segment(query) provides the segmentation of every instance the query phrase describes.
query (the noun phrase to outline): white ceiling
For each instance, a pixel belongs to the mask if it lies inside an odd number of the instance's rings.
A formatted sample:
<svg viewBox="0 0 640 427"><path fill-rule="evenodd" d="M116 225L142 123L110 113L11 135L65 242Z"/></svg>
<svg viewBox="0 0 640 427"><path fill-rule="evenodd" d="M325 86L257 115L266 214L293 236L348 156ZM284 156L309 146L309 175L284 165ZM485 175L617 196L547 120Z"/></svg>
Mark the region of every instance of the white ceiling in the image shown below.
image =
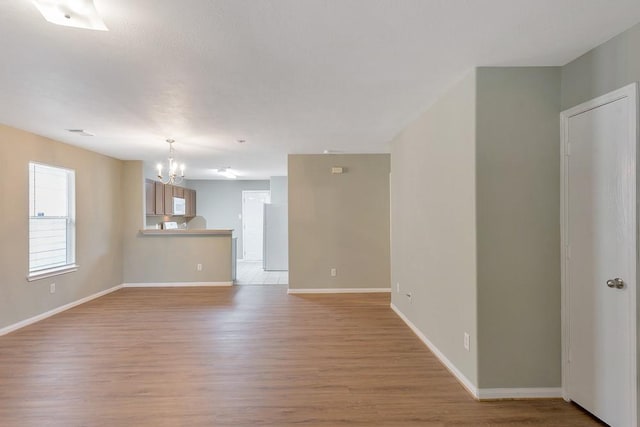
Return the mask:
<svg viewBox="0 0 640 427"><path fill-rule="evenodd" d="M636 0L170 0L94 0L110 32L89 31L47 24L29 0L4 0L0 2L0 122L122 159L139 159L154 162L167 156L166 137L176 138L175 151L187 164L187 178L216 178L211 169L228 166L249 179L285 174L287 153L321 153L324 149L352 152L385 152L391 139L447 87L475 65L562 65L640 21L640 2ZM89 138L64 131L70 128L83 128L97 135Z"/></svg>

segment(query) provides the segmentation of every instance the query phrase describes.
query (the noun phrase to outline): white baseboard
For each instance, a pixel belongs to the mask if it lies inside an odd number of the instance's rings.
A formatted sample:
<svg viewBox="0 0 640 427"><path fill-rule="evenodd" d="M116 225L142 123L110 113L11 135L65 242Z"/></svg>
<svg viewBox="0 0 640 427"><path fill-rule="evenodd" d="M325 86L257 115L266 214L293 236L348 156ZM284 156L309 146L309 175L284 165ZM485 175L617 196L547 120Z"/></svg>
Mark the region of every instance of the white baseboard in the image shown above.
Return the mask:
<svg viewBox="0 0 640 427"><path fill-rule="evenodd" d="M323 294L346 293L388 293L392 292L390 288L327 288L305 289L295 289L289 288L287 291L288 294Z"/></svg>
<svg viewBox="0 0 640 427"><path fill-rule="evenodd" d="M475 399L482 400L515 399L559 398L562 397L562 388L496 388L492 389L484 388L478 388L469 381L441 351L397 308L392 302L391 308L409 327L434 354L440 361Z"/></svg>
<svg viewBox="0 0 640 427"><path fill-rule="evenodd" d="M54 315L90 301L120 289L124 286L122 285L118 285L113 287L64 305L16 323L0 329L0 336L4 335L37 322L45 319Z"/></svg>
<svg viewBox="0 0 640 427"><path fill-rule="evenodd" d="M562 388L510 388L482 389L482 388L478 390L478 399L481 400L508 399L533 399L556 398L562 398Z"/></svg>
<svg viewBox="0 0 640 427"><path fill-rule="evenodd" d="M126 283L121 286L124 288L146 288L169 287L228 287L233 285L233 281L226 281L224 282L170 282L148 283Z"/></svg>
<svg viewBox="0 0 640 427"><path fill-rule="evenodd" d="M393 303L390 304L391 308L409 327L416 335L454 376L461 384L474 398L478 399L479 395L477 387L457 369L453 363L428 339Z"/></svg>

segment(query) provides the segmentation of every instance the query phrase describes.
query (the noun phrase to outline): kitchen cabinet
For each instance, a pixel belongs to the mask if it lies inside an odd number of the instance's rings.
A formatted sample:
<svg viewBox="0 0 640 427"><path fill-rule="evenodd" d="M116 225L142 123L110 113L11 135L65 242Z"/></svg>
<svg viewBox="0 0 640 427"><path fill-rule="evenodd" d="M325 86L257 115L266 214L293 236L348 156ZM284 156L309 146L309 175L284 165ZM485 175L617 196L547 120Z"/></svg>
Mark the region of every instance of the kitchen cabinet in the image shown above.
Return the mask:
<svg viewBox="0 0 640 427"><path fill-rule="evenodd" d="M169 184L165 184L167 185L164 185L164 215L169 215L167 216L173 215L173 192L174 186Z"/></svg>
<svg viewBox="0 0 640 427"><path fill-rule="evenodd" d="M196 194L195 190L188 189L184 188L185 208L186 206L185 213L185 217L192 217L196 216Z"/></svg>
<svg viewBox="0 0 640 427"><path fill-rule="evenodd" d="M185 198L184 193L185 189L183 187L173 186L173 197L184 198Z"/></svg>
<svg viewBox="0 0 640 427"><path fill-rule="evenodd" d="M155 189L155 215L164 215L165 211L164 189L164 185L162 182L154 181Z"/></svg>
<svg viewBox="0 0 640 427"><path fill-rule="evenodd" d="M145 214L148 216L158 215L156 216L170 216L174 214L173 209L173 197L185 198L185 217L192 217L196 216L196 191L189 189L156 181L149 179L145 179Z"/></svg>
<svg viewBox="0 0 640 427"><path fill-rule="evenodd" d="M146 215L154 215L156 208L155 204L156 194L156 187L154 181L147 179L145 182L145 209Z"/></svg>
<svg viewBox="0 0 640 427"><path fill-rule="evenodd" d="M190 190L191 194L191 204L190 202L191 208L191 212L194 217L197 215L196 204L196 191L194 190Z"/></svg>

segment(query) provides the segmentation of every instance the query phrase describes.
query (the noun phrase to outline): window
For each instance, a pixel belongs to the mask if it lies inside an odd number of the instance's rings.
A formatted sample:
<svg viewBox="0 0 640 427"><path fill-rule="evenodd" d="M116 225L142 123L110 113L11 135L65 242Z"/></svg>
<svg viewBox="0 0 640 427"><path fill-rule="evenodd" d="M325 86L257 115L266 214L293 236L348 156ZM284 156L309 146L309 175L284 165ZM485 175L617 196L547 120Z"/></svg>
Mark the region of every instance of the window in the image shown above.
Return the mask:
<svg viewBox="0 0 640 427"><path fill-rule="evenodd" d="M76 270L75 259L75 171L31 162L29 168L29 280L33 280Z"/></svg>

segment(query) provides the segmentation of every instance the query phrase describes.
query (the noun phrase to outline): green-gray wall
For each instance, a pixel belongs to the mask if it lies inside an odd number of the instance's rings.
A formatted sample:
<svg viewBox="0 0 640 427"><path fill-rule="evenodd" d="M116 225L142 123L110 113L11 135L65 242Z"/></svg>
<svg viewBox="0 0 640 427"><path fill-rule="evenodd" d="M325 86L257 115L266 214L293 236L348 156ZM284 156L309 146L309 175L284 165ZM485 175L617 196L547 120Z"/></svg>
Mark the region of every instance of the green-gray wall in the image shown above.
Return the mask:
<svg viewBox="0 0 640 427"><path fill-rule="evenodd" d="M564 110L632 83L640 80L640 23L631 28L562 67L562 97L561 108Z"/></svg>
<svg viewBox="0 0 640 427"><path fill-rule="evenodd" d="M433 105L392 141L391 158L391 192L392 302L475 386L477 382L476 243L475 202L475 125L476 85L474 72L469 74L451 88ZM471 335L471 351L467 352L463 347L463 335L466 331ZM407 292L412 294L411 301L406 296Z"/></svg>
<svg viewBox="0 0 640 427"><path fill-rule="evenodd" d="M58 142L20 130L0 125L0 169L4 171L6 179L0 180L0 292L0 329L10 325L121 284L122 280L122 234L123 204L120 196L123 162L89 151ZM76 170L76 260L79 267L77 271L31 282L25 280L28 273L28 207L29 187L28 162L33 161ZM56 292L50 295L48 286L56 282Z"/></svg>
<svg viewBox="0 0 640 427"><path fill-rule="evenodd" d="M556 67L532 67L528 68L478 68L477 73L476 148L476 176L478 315L478 384L480 388L508 388L561 387L560 252L560 162L559 153L560 69Z"/></svg>
<svg viewBox="0 0 640 427"><path fill-rule="evenodd" d="M343 288L390 288L389 247L389 154L348 154L344 155L288 155L289 257L289 285L290 289ZM341 174L331 174L332 166L344 167L345 172ZM337 268L336 278L330 275L331 268Z"/></svg>
<svg viewBox="0 0 640 427"><path fill-rule="evenodd" d="M392 210L392 302L444 355L475 387L482 389L509 388L550 388L561 386L560 361L559 144L560 69L551 67L529 68L478 68L450 89L392 142L391 204ZM464 332L471 334L470 352L463 349Z"/></svg>

